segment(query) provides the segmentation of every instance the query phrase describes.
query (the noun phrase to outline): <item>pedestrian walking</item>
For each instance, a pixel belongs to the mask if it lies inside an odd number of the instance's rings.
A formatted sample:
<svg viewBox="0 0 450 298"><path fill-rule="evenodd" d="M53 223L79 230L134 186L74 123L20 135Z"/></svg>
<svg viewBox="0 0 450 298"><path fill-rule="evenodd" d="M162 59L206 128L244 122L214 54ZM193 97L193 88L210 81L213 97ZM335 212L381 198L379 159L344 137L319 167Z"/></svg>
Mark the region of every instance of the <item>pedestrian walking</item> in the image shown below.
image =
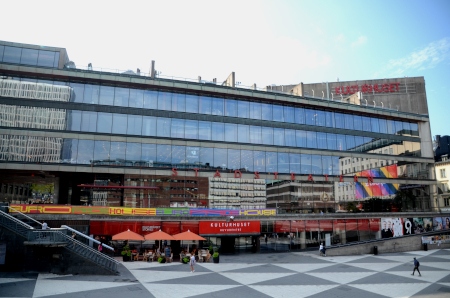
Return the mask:
<svg viewBox="0 0 450 298"><path fill-rule="evenodd" d="M415 271L416 271L416 269L419 274L420 277L421 275L419 268L420 264L420 263L414 256L414 269L412 274L410 275L414 275Z"/></svg>
<svg viewBox="0 0 450 298"><path fill-rule="evenodd" d="M194 273L195 271L195 262L196 264L195 255L195 251L193 251L190 258L190 263L191 273Z"/></svg>
<svg viewBox="0 0 450 298"><path fill-rule="evenodd" d="M321 256L326 256L326 250L323 244L324 243L320 243L319 251Z"/></svg>

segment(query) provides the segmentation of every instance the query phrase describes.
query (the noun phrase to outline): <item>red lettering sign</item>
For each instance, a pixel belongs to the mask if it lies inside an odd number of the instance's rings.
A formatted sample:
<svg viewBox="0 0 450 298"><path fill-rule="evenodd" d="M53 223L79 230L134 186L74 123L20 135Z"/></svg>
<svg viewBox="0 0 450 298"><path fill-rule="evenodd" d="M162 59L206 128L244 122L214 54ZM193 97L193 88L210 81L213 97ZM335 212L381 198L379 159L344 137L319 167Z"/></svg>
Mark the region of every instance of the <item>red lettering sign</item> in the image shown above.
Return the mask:
<svg viewBox="0 0 450 298"><path fill-rule="evenodd" d="M363 93L386 93L399 92L399 84L401 84L397 82L395 83L376 84L370 85L366 84L359 86L360 85L339 86L334 88L335 90L335 94L338 95L348 95L353 94L359 91Z"/></svg>
<svg viewBox="0 0 450 298"><path fill-rule="evenodd" d="M199 221L199 235L231 235L240 234L238 235L245 234L260 234L260 221L233 221L228 222L224 221Z"/></svg>
<svg viewBox="0 0 450 298"><path fill-rule="evenodd" d="M173 177L178 176L178 173L176 168L172 168L172 176L175 176Z"/></svg>
<svg viewBox="0 0 450 298"><path fill-rule="evenodd" d="M254 179L260 179L260 177L259 172L255 171L254 174Z"/></svg>
<svg viewBox="0 0 450 298"><path fill-rule="evenodd" d="M219 170L216 170L216 171L213 177L215 177L213 178L219 177L220 179L221 175L220 173Z"/></svg>
<svg viewBox="0 0 450 298"><path fill-rule="evenodd" d="M290 173L291 181L295 181L295 173Z"/></svg>
<svg viewBox="0 0 450 298"><path fill-rule="evenodd" d="M234 173L234 178L241 178L242 176L242 172L241 174L240 170L235 170Z"/></svg>

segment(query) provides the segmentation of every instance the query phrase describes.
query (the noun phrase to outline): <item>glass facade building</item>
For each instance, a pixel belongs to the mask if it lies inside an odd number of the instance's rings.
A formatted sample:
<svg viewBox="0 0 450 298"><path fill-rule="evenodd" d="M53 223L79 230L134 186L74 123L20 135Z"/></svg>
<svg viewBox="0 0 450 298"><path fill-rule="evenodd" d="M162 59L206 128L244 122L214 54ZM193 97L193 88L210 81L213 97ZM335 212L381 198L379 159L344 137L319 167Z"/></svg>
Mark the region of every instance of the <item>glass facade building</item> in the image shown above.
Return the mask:
<svg viewBox="0 0 450 298"><path fill-rule="evenodd" d="M69 60L65 49L0 42L0 162L7 171L3 174L16 178L2 184L29 184L38 181L55 184L55 202L62 204L93 204L144 207L182 206L257 209L276 207L285 212L319 212L346 211L349 204L375 199L397 201L397 208L436 211L434 163L424 81L422 77L397 79L270 87L263 90L238 88L232 84L222 85L164 79L139 73L114 73L78 68ZM6 192L1 194L10 201L28 199L10 192L5 185ZM113 191L101 189L95 185L116 187ZM236 183L235 179L246 179L245 183ZM319 99L314 94L325 94ZM306 90L315 90L311 96ZM225 185L223 191L216 185Z"/></svg>

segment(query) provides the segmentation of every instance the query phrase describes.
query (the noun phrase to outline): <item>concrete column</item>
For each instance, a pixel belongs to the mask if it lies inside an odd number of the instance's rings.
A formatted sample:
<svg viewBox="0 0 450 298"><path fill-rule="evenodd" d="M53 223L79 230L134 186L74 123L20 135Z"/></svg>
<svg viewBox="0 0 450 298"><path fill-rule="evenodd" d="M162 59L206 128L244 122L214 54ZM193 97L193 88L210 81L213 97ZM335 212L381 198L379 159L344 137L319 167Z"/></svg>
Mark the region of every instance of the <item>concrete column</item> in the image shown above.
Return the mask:
<svg viewBox="0 0 450 298"><path fill-rule="evenodd" d="M299 241L300 243L300 247L301 249L305 249L306 247L306 233L307 232L303 231L301 232L300 233L300 237Z"/></svg>
<svg viewBox="0 0 450 298"><path fill-rule="evenodd" d="M346 244L346 232L343 230L339 232L340 236L341 244Z"/></svg>

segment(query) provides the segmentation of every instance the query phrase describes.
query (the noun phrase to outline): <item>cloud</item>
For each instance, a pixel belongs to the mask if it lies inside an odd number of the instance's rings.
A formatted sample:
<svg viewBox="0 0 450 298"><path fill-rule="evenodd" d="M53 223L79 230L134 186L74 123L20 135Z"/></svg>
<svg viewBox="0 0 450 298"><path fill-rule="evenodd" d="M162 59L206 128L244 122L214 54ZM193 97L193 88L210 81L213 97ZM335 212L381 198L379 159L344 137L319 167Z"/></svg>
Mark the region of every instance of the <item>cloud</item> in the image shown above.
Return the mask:
<svg viewBox="0 0 450 298"><path fill-rule="evenodd" d="M352 48L361 46L367 43L367 37L365 36L359 36L357 40L351 43L351 46Z"/></svg>
<svg viewBox="0 0 450 298"><path fill-rule="evenodd" d="M395 77L396 76L400 76L412 71L417 70L421 71L427 69L431 69L435 67L450 57L450 38L446 37L437 41L432 42L427 45L423 48L418 50L411 53L405 57L397 59L390 60L386 67L386 71L391 73L389 74Z"/></svg>

